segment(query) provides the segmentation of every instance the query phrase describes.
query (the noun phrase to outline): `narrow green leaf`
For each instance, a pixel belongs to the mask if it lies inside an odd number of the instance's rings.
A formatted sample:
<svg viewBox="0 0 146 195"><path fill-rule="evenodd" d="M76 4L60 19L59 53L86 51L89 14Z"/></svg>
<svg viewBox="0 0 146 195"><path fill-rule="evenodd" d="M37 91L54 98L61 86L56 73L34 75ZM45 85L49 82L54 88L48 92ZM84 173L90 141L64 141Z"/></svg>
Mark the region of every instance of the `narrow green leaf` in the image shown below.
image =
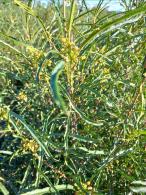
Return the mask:
<svg viewBox="0 0 146 195"><path fill-rule="evenodd" d="M62 109L65 114L68 114L66 106L64 101L60 94L60 91L58 83L58 79L60 74L63 69L64 65L64 61L60 61L53 70L51 77L50 84L51 89L53 97L57 105Z"/></svg>
<svg viewBox="0 0 146 195"><path fill-rule="evenodd" d="M130 184L133 185L141 185L146 186L146 181L145 181L137 180L139 181L134 181Z"/></svg>
<svg viewBox="0 0 146 195"><path fill-rule="evenodd" d="M44 145L44 141L40 139L41 138L37 135L36 131L33 130L25 121L21 116L11 111L10 113L10 117L14 117L22 123L20 124L23 124L26 129L32 136L42 148L45 152L48 157L50 158L50 157L54 160L55 160L45 144Z"/></svg>
<svg viewBox="0 0 146 195"><path fill-rule="evenodd" d="M50 194L55 193L55 192L54 188L50 187L48 187L41 189L37 189L26 193L20 194L23 195L42 195L48 193L46 194ZM69 190L74 190L73 186L69 184L65 185L58 185L54 186L58 191Z"/></svg>
<svg viewBox="0 0 146 195"><path fill-rule="evenodd" d="M75 0L72 0L71 4L71 8L70 15L69 22L68 35L70 41L71 36L71 32L74 18L75 6Z"/></svg>
<svg viewBox="0 0 146 195"><path fill-rule="evenodd" d="M0 192L4 193L2 194L5 195L9 195L9 193L5 186L0 182Z"/></svg>
<svg viewBox="0 0 146 195"><path fill-rule="evenodd" d="M19 195L20 193L25 187L24 187L27 181L29 174L30 176L31 170L31 164L29 164L28 167L27 167L22 180L21 183L21 185L19 189Z"/></svg>
<svg viewBox="0 0 146 195"><path fill-rule="evenodd" d="M141 14L146 13L146 5L139 7L133 10L128 11L122 16L112 20L111 21L104 24L100 27L100 30L99 28L94 30L93 31L85 40L81 45L80 47L81 49L91 41L98 35L99 36L104 33L107 32L111 31L126 24L127 23L129 23L128 19L132 17L137 16L139 14Z"/></svg>
<svg viewBox="0 0 146 195"><path fill-rule="evenodd" d="M14 51L15 52L19 54L24 57L24 58L28 60L27 56L26 56L17 49L11 45L2 40L0 40L0 44L1 43L7 47L8 47Z"/></svg>
<svg viewBox="0 0 146 195"><path fill-rule="evenodd" d="M22 8L28 12L26 13L28 13L33 16L37 16L36 12L31 8L27 5L23 3L19 0L14 0L14 2L15 4L20 6Z"/></svg>
<svg viewBox="0 0 146 195"><path fill-rule="evenodd" d="M146 193L146 187L130 187L131 191L137 193Z"/></svg>
<svg viewBox="0 0 146 195"><path fill-rule="evenodd" d="M0 150L0 154L11 155L14 153L10 151L8 151Z"/></svg>
<svg viewBox="0 0 146 195"><path fill-rule="evenodd" d="M93 155L104 155L105 154L104 151L92 150L88 150L88 149L84 147L80 147L77 149L79 149Z"/></svg>
<svg viewBox="0 0 146 195"><path fill-rule="evenodd" d="M69 95L62 86L62 90L63 89L65 94L67 97L69 101L71 106L73 109L85 122L94 126L102 126L104 121L103 120L99 120L96 122L95 122L91 120L80 111L74 104L71 99Z"/></svg>

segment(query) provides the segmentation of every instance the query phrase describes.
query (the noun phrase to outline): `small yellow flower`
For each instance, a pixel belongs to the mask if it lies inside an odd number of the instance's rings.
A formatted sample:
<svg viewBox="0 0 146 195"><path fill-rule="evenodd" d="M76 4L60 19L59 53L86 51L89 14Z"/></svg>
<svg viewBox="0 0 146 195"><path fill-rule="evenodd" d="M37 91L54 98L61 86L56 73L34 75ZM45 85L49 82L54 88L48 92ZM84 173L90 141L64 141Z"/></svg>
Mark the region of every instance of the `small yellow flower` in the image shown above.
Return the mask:
<svg viewBox="0 0 146 195"><path fill-rule="evenodd" d="M33 61L31 65L34 69L34 67L37 68L38 66L38 65L34 60L34 63Z"/></svg>
<svg viewBox="0 0 146 195"><path fill-rule="evenodd" d="M52 63L53 62L49 59L50 60L46 60L43 64L43 66L45 66L50 67Z"/></svg>
<svg viewBox="0 0 146 195"><path fill-rule="evenodd" d="M108 47L106 45L102 47L100 51L102 54L106 51L106 47Z"/></svg>
<svg viewBox="0 0 146 195"><path fill-rule="evenodd" d="M87 190L87 186L88 187L86 183L82 183L82 187L86 190Z"/></svg>
<svg viewBox="0 0 146 195"><path fill-rule="evenodd" d="M5 106L4 106L0 108L0 119L3 120L7 120L8 118L8 108Z"/></svg>
<svg viewBox="0 0 146 195"><path fill-rule="evenodd" d="M35 140L33 140L25 139L22 143L22 147L24 151L31 151L33 153L37 153L38 149L39 149L39 145L37 144Z"/></svg>
<svg viewBox="0 0 146 195"><path fill-rule="evenodd" d="M104 74L109 74L110 72L110 70L108 68L104 68L103 71Z"/></svg>
<svg viewBox="0 0 146 195"><path fill-rule="evenodd" d="M43 55L43 51L41 51L31 46L28 46L26 49L27 52L29 53L30 57L36 61L42 57Z"/></svg>
<svg viewBox="0 0 146 195"><path fill-rule="evenodd" d="M84 190L90 193L92 191L93 193L94 189L93 186L92 186L90 181L88 181L85 183L81 182L81 185ZM79 195L85 194L81 191L83 190L79 188L81 187L77 186L77 190L79 190L75 193Z"/></svg>
<svg viewBox="0 0 146 195"><path fill-rule="evenodd" d="M27 95L22 91L21 91L18 96L17 99L21 101L27 102Z"/></svg>
<svg viewBox="0 0 146 195"><path fill-rule="evenodd" d="M63 48L62 47L61 52L65 52L65 49Z"/></svg>
<svg viewBox="0 0 146 195"><path fill-rule="evenodd" d="M86 56L80 56L82 57L79 59L84 60L86 59Z"/></svg>
<svg viewBox="0 0 146 195"><path fill-rule="evenodd" d="M48 83L49 83L50 79L50 76L44 72L40 72L39 77L39 79ZM45 86L44 85L44 87L45 87ZM42 87L42 89L43 89L43 88Z"/></svg>
<svg viewBox="0 0 146 195"><path fill-rule="evenodd" d="M107 83L107 79L102 79L101 81L100 79L100 84Z"/></svg>
<svg viewBox="0 0 146 195"><path fill-rule="evenodd" d="M73 51L78 53L79 51L79 47L75 46L73 49Z"/></svg>
<svg viewBox="0 0 146 195"><path fill-rule="evenodd" d="M65 56L64 59L66 63L69 63L70 62L69 58Z"/></svg>
<svg viewBox="0 0 146 195"><path fill-rule="evenodd" d="M87 181L87 186L90 186L91 184L91 182L89 181Z"/></svg>
<svg viewBox="0 0 146 195"><path fill-rule="evenodd" d="M63 37L62 36L61 41L62 43L66 43L67 39Z"/></svg>
<svg viewBox="0 0 146 195"><path fill-rule="evenodd" d="M30 53L31 54L33 54L36 50L34 47L30 46L29 45L26 49L26 51Z"/></svg>

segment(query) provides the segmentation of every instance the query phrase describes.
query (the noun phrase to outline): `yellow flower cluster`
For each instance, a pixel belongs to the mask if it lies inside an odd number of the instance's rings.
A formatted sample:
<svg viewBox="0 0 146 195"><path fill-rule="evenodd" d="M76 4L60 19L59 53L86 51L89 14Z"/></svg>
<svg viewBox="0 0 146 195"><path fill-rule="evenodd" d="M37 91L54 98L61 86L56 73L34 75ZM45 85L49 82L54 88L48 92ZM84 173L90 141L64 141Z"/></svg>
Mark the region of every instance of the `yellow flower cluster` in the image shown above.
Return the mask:
<svg viewBox="0 0 146 195"><path fill-rule="evenodd" d="M110 70L108 68L104 68L103 71L104 74L109 74L110 72Z"/></svg>
<svg viewBox="0 0 146 195"><path fill-rule="evenodd" d="M29 55L29 56L31 59L33 67L37 67L38 61L44 54L43 51L41 51L31 46L28 46L26 49L26 50Z"/></svg>
<svg viewBox="0 0 146 195"><path fill-rule="evenodd" d="M50 79L50 76L44 72L41 72L39 75L39 79L46 82L47 83L49 83Z"/></svg>
<svg viewBox="0 0 146 195"><path fill-rule="evenodd" d="M23 92L25 91L21 91L17 97L18 100L25 102L27 102L27 95Z"/></svg>
<svg viewBox="0 0 146 195"><path fill-rule="evenodd" d="M87 183L81 183L81 185L84 190L89 192L94 191L94 190L93 186L92 186L90 181L85 182ZM76 194L81 195L82 195L82 191L80 188L76 193ZM79 187L78 186L78 188L79 188Z"/></svg>
<svg viewBox="0 0 146 195"><path fill-rule="evenodd" d="M111 164L110 162L106 168L107 172L113 173L114 167L113 163L111 161Z"/></svg>
<svg viewBox="0 0 146 195"><path fill-rule="evenodd" d="M86 60L86 56L81 56L80 59L82 61Z"/></svg>
<svg viewBox="0 0 146 195"><path fill-rule="evenodd" d="M8 118L8 108L6 106L2 106L1 108L0 106L0 120L7 120Z"/></svg>
<svg viewBox="0 0 146 195"><path fill-rule="evenodd" d="M67 61L71 61L73 63L77 63L78 61L79 49L75 44L74 42L70 42L68 38L63 38L65 37L61 38L61 42L63 47L62 47L61 51L64 56L65 56L65 60Z"/></svg>
<svg viewBox="0 0 146 195"><path fill-rule="evenodd" d="M50 60L45 60L45 63L44 61L43 66L51 67L50 66L52 65L52 61L49 59Z"/></svg>
<svg viewBox="0 0 146 195"><path fill-rule="evenodd" d="M85 182L87 183L82 183L82 187L86 190L91 191L93 189L91 185L91 182L89 181Z"/></svg>
<svg viewBox="0 0 146 195"><path fill-rule="evenodd" d="M25 139L22 143L22 147L24 151L29 151L35 154L35 152L36 154L39 148L39 145L37 144L35 140L33 140Z"/></svg>
<svg viewBox="0 0 146 195"><path fill-rule="evenodd" d="M74 42L72 42L67 38L61 38L62 47L61 52L62 56L63 56L65 61L66 61L65 65L65 69L67 74L67 78L69 83L71 87L71 91L73 92L74 88L74 80L75 74L73 73L77 70L77 66L79 59L79 51L80 51L78 47L76 46Z"/></svg>
<svg viewBox="0 0 146 195"><path fill-rule="evenodd" d="M102 84L104 84L108 82L109 81L105 78L101 79L99 83Z"/></svg>
<svg viewBox="0 0 146 195"><path fill-rule="evenodd" d="M28 53L29 51L29 53L31 57L39 59L41 56L42 58L43 52L44 51L41 51L31 46L28 46L26 49Z"/></svg>

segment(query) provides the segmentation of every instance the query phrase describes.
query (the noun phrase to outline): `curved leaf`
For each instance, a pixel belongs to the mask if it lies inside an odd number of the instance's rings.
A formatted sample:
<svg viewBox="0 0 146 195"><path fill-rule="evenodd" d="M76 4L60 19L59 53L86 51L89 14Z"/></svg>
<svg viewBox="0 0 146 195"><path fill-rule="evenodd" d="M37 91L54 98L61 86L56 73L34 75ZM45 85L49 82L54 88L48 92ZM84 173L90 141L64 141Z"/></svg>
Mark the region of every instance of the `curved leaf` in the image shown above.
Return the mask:
<svg viewBox="0 0 146 195"><path fill-rule="evenodd" d="M60 94L60 91L58 83L58 79L61 72L64 66L64 61L60 61L56 66L53 71L51 77L50 84L53 97L57 105L62 109L65 114L67 114L67 109L64 101Z"/></svg>

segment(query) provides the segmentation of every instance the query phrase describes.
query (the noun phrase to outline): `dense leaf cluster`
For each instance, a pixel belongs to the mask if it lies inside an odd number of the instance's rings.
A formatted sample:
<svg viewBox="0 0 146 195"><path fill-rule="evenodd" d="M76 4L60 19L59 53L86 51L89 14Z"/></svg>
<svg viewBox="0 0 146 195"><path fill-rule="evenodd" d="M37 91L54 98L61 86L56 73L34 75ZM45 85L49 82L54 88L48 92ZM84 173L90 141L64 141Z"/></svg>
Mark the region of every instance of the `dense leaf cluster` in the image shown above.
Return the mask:
<svg viewBox="0 0 146 195"><path fill-rule="evenodd" d="M145 124L145 87L144 62L146 43L146 5L144 0L129 5L123 0L121 2L127 11L121 13L109 12L103 7L102 0L96 8L88 9L83 1L81 10L76 0L70 0L68 5L64 4L50 3L46 8L39 4L34 6L33 1L23 1L15 0L1 3L0 18L0 118L0 191L5 194L80 194L110 194L114 195L127 194L131 192L145 192L145 187L138 189L139 185L145 186L146 137ZM61 60L64 65L61 73L58 65ZM66 107L68 112L63 112Z"/></svg>

